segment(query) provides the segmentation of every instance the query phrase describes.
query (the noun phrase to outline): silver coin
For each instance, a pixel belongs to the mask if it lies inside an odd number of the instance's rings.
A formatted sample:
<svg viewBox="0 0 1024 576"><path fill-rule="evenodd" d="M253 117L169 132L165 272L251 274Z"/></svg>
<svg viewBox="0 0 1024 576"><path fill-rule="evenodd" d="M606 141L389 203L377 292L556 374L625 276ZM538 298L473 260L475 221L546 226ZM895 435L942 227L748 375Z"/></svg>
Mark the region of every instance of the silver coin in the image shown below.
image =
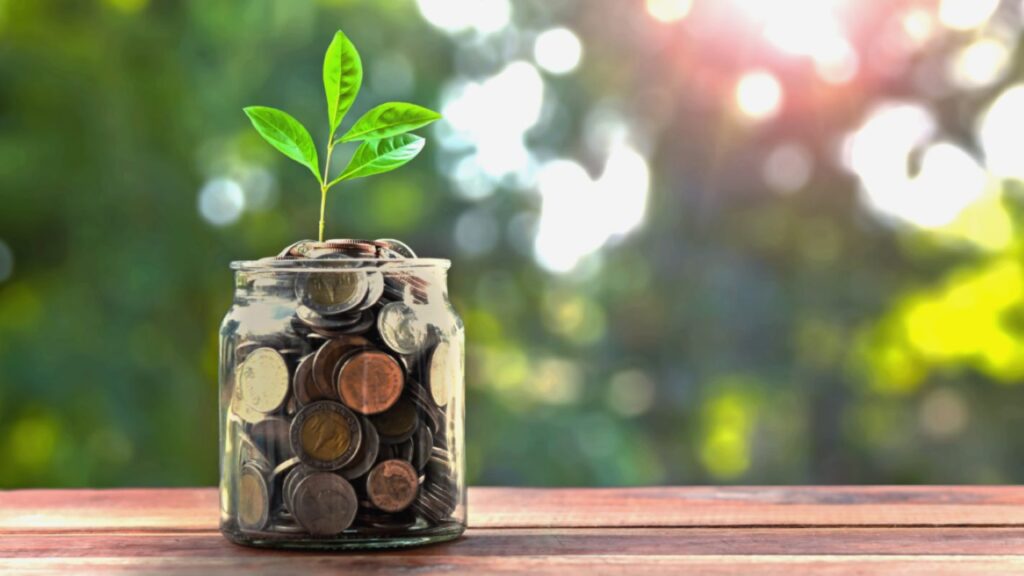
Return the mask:
<svg viewBox="0 0 1024 576"><path fill-rule="evenodd" d="M299 481L295 487L292 499L294 506L293 514L298 522L312 535L323 536L337 535L349 527L355 518L358 506L355 490L347 480L333 473L319 472L308 475Z"/></svg>
<svg viewBox="0 0 1024 576"><path fill-rule="evenodd" d="M282 496L285 507L289 512L293 510L294 506L292 498L294 494L294 490L297 483L310 474L317 472L317 470L313 468L300 463L300 464L290 469L286 474L282 486Z"/></svg>
<svg viewBox="0 0 1024 576"><path fill-rule="evenodd" d="M290 245L284 249L278 254L277 258L285 258L298 256L302 252L305 245L314 243L314 240L300 240Z"/></svg>
<svg viewBox="0 0 1024 576"><path fill-rule="evenodd" d="M352 480L366 474L374 465L378 457L380 446L380 441L376 429L366 417L360 417L363 436L360 450L352 462L337 472L347 479Z"/></svg>
<svg viewBox="0 0 1024 576"><path fill-rule="evenodd" d="M412 460L413 465L420 471L424 469L430 459L433 443L433 435L428 425L421 425L418 429L413 439L415 449Z"/></svg>
<svg viewBox="0 0 1024 576"><path fill-rule="evenodd" d="M415 310L403 302L392 302L382 307L378 314L378 330L386 345L398 354L409 355L414 354L423 348L427 341L429 333L426 324L419 320Z"/></svg>
<svg viewBox="0 0 1024 576"><path fill-rule="evenodd" d="M290 382L289 369L283 357L274 349L265 347L253 350L239 367L238 383L242 401L252 410L266 414L277 410L283 406L288 394Z"/></svg>
<svg viewBox="0 0 1024 576"><path fill-rule="evenodd" d="M239 480L238 499L238 520L240 528L251 531L262 529L267 523L269 516L269 508L270 494L266 480L261 470L255 466L246 463L242 468Z"/></svg>
<svg viewBox="0 0 1024 576"><path fill-rule="evenodd" d="M441 340L434 348L430 355L428 375L428 383L431 396L437 406L442 407L446 406L448 402L452 385L459 386L463 381L464 360L462 347L453 345L447 340Z"/></svg>
<svg viewBox="0 0 1024 576"><path fill-rule="evenodd" d="M407 244L395 239L377 239L376 243L385 245L388 249L404 258L417 258L416 254Z"/></svg>
<svg viewBox="0 0 1024 576"><path fill-rule="evenodd" d="M368 309L378 302L384 293L385 287L384 275L379 272L369 272L367 275L367 292L363 302L359 305L359 309L364 310Z"/></svg>
<svg viewBox="0 0 1024 576"><path fill-rule="evenodd" d="M253 440L270 461L279 463L294 457L290 439L290 422L284 418L276 416L272 416L252 425L250 433Z"/></svg>

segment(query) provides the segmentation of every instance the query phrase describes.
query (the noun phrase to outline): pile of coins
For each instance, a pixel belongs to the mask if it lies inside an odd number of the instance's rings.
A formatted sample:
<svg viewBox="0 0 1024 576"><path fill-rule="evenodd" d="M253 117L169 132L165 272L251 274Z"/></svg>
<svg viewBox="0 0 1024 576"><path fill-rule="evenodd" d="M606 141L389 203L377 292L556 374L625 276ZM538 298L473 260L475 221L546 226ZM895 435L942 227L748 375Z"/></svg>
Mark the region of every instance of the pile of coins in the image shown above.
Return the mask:
<svg viewBox="0 0 1024 576"><path fill-rule="evenodd" d="M448 340L444 330L422 319L419 310L429 303L428 281L399 266L394 272L376 265L362 267L354 260L342 267L307 268L294 273L294 313L287 330L244 340L234 347L234 386L228 420L238 453L236 523L243 532L323 537L339 536L346 531L371 534L442 525L452 520L459 493L455 456L449 448L454 429L448 415L451 384L462 380L462 345ZM412 250L396 240L335 240L326 242L302 241L286 248L277 259L414 259Z"/></svg>

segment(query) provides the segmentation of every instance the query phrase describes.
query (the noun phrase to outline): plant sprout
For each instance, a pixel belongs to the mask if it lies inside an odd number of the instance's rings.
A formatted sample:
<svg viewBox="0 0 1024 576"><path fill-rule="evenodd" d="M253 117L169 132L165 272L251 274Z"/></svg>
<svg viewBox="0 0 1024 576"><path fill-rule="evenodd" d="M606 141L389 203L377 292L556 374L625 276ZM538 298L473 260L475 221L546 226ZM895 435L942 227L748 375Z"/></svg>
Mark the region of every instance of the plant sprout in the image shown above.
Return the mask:
<svg viewBox="0 0 1024 576"><path fill-rule="evenodd" d="M345 34L338 30L326 52L323 67L323 79L327 102L329 129L325 160L321 174L316 146L308 130L296 118L281 110L263 106L252 106L243 108L256 130L271 145L286 156L308 168L316 178L320 188L321 199L318 239L322 242L324 238L326 198L328 190L343 181L388 172L406 164L424 148L425 139L409 132L435 121L442 117L436 112L411 103L391 102L374 107L357 120L342 136L334 138L344 117L354 103L362 82L362 64L357 50ZM343 172L332 180L329 174L332 154L336 145L349 142L361 142Z"/></svg>

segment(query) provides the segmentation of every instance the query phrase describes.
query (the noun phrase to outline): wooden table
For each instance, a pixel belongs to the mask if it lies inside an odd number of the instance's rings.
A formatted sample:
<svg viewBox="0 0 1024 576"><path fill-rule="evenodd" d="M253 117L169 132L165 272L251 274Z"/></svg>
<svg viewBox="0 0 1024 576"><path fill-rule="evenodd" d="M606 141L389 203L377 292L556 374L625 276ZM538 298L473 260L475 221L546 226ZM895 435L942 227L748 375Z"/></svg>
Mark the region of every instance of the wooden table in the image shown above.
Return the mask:
<svg viewBox="0 0 1024 576"><path fill-rule="evenodd" d="M492 572L567 573L759 573L791 575L797 573L1024 574L1024 487L694 487L625 489L530 489L474 488L470 491L470 530L457 542L400 552L322 554L267 551L240 547L223 540L217 529L217 497L214 489L36 490L0 492L0 573L86 573L311 574Z"/></svg>

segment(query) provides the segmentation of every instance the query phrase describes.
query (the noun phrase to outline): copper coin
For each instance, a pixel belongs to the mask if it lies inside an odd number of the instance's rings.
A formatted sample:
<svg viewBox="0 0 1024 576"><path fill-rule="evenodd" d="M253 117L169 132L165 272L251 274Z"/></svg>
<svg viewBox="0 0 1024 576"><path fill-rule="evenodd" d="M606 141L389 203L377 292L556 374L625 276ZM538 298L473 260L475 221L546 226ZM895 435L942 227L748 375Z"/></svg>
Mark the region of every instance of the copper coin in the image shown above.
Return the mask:
<svg viewBox="0 0 1024 576"><path fill-rule="evenodd" d="M404 372L400 364L388 354L380 351L363 351L353 355L345 361L338 373L337 382L338 394L345 405L358 412L367 415L377 414L385 411L395 404L402 392L404 385Z"/></svg>
<svg viewBox="0 0 1024 576"><path fill-rule="evenodd" d="M405 398L401 398L390 408L384 412L373 416L371 420L380 436L382 442L394 444L403 442L412 437L418 426L419 420L416 408L411 401Z"/></svg>
<svg viewBox="0 0 1024 576"><path fill-rule="evenodd" d="M344 339L333 339L324 344L315 354L312 369L314 384L311 396L311 400L320 400L337 399L337 393L332 379L337 363L348 350L349 346Z"/></svg>
<svg viewBox="0 0 1024 576"><path fill-rule="evenodd" d="M419 486L416 472L410 464L403 460L387 460L377 465L369 474L367 478L367 490L370 500L376 508L389 512L397 512L405 509L416 499Z"/></svg>
<svg viewBox="0 0 1024 576"><path fill-rule="evenodd" d="M345 479L335 474L326 472L317 472L304 477L296 483L292 500L294 507L293 514L296 519L310 534L320 536L336 535L351 526L357 512L358 502L354 489Z"/></svg>
<svg viewBox="0 0 1024 576"><path fill-rule="evenodd" d="M305 464L321 470L332 470L344 466L352 460L359 448L362 438L361 428L355 415L341 404L327 401L313 403L303 408L294 418L291 428L291 443L293 450Z"/></svg>

